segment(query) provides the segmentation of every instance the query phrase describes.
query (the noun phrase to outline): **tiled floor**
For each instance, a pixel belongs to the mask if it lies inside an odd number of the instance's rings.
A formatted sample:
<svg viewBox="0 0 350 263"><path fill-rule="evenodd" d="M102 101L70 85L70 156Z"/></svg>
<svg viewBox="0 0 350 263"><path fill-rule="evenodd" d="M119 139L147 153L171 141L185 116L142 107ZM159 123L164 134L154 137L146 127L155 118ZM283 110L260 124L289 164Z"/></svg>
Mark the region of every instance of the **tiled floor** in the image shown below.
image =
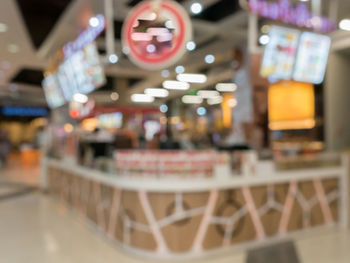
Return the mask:
<svg viewBox="0 0 350 263"><path fill-rule="evenodd" d="M117 250L112 244L78 221L76 217L60 207L46 195L36 191L21 196L0 200L0 262L9 263L53 263L57 262L64 263L78 262L91 263L110 263L140 263L146 260L129 257ZM319 263L346 263L350 262L350 232L340 232L335 232L310 237L297 241L297 247L303 263ZM4 190L4 181L28 182L32 184L37 180L38 169L12 169L0 172L0 191L2 185ZM195 262L212 263L245 263L245 252L236 252L231 255L224 255L218 258L213 258L197 260ZM11 187L1 192L0 196L9 192Z"/></svg>

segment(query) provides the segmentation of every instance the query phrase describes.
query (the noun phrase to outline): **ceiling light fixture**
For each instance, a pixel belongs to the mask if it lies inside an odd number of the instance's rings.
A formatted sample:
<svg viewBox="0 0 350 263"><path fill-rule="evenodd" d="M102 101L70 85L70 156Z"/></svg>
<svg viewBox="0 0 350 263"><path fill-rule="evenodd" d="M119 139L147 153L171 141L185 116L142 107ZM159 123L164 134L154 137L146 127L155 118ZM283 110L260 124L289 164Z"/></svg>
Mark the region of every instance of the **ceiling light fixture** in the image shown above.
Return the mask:
<svg viewBox="0 0 350 263"><path fill-rule="evenodd" d="M109 57L109 62L113 64L116 64L118 62L119 58L116 54L111 54Z"/></svg>
<svg viewBox="0 0 350 263"><path fill-rule="evenodd" d="M235 108L233 107L237 106L237 100L235 98L231 98L233 99L230 99L227 101L227 105L232 108Z"/></svg>
<svg viewBox="0 0 350 263"><path fill-rule="evenodd" d="M262 45L267 45L269 43L270 39L271 38L267 35L261 35L259 39L259 43Z"/></svg>
<svg viewBox="0 0 350 263"><path fill-rule="evenodd" d="M202 107L198 107L200 108L197 108L197 113L199 116L203 116L206 115L207 111L206 108Z"/></svg>
<svg viewBox="0 0 350 263"><path fill-rule="evenodd" d="M339 28L343 30L350 31L350 19L344 19L342 20L341 20L339 24Z"/></svg>
<svg viewBox="0 0 350 263"><path fill-rule="evenodd" d="M191 13L196 15L202 12L203 8L201 3L197 2L193 2L195 3L192 3L190 7Z"/></svg>
<svg viewBox="0 0 350 263"><path fill-rule="evenodd" d="M126 55L127 55L131 52L130 51L129 47L125 46L122 48L122 52Z"/></svg>
<svg viewBox="0 0 350 263"><path fill-rule="evenodd" d="M100 23L98 18L96 17L91 17L89 20L89 24L91 27L95 27L94 28L99 26L99 22Z"/></svg>
<svg viewBox="0 0 350 263"><path fill-rule="evenodd" d="M261 32L265 34L268 34L270 30L270 26L268 25L263 25L261 28Z"/></svg>
<svg viewBox="0 0 350 263"><path fill-rule="evenodd" d="M75 95L74 93L73 100L79 103L82 103L83 104L87 102L88 101L88 97L85 95L80 93L76 93Z"/></svg>
<svg viewBox="0 0 350 263"><path fill-rule="evenodd" d="M205 99L207 99L220 96L219 92L214 90L202 90L198 91L197 95Z"/></svg>
<svg viewBox="0 0 350 263"><path fill-rule="evenodd" d="M179 81L191 83L204 83L208 80L207 79L206 75L202 74L181 74L177 75L177 80Z"/></svg>
<svg viewBox="0 0 350 263"><path fill-rule="evenodd" d="M119 99L119 94L116 92L112 92L110 96L111 98L111 100L116 101Z"/></svg>
<svg viewBox="0 0 350 263"><path fill-rule="evenodd" d="M218 83L216 86L216 90L220 92L233 92L237 90L237 85L234 83Z"/></svg>
<svg viewBox="0 0 350 263"><path fill-rule="evenodd" d="M163 82L163 87L170 90L188 90L190 88L190 84L186 82L176 81L168 80Z"/></svg>
<svg viewBox="0 0 350 263"><path fill-rule="evenodd" d="M19 51L19 47L15 44L9 44L8 47L8 52L13 53L17 53Z"/></svg>
<svg viewBox="0 0 350 263"><path fill-rule="evenodd" d="M181 74L185 72L185 70L184 66L180 65L175 68L175 72L178 74Z"/></svg>
<svg viewBox="0 0 350 263"><path fill-rule="evenodd" d="M220 96L216 96L218 97L213 97L208 99L207 102L209 105L213 105L220 104L223 102L223 98Z"/></svg>
<svg viewBox="0 0 350 263"><path fill-rule="evenodd" d="M165 89L159 88L149 88L145 89L145 94L146 94L153 97L160 98L164 98L168 96L169 95L169 91Z"/></svg>
<svg viewBox="0 0 350 263"><path fill-rule="evenodd" d="M182 97L182 102L186 104L201 104L203 102L203 98L199 97L201 96L193 95L186 95Z"/></svg>
<svg viewBox="0 0 350 263"><path fill-rule="evenodd" d="M154 97L150 96L146 94L134 94L131 96L131 100L134 102L139 103L150 103L154 102Z"/></svg>
<svg viewBox="0 0 350 263"><path fill-rule="evenodd" d="M196 49L196 43L193 41L189 41L188 43L187 41L186 47L188 51L192 51Z"/></svg>
<svg viewBox="0 0 350 263"><path fill-rule="evenodd" d="M4 23L0 23L0 33L2 33L6 32L8 28L6 24Z"/></svg>
<svg viewBox="0 0 350 263"><path fill-rule="evenodd" d="M160 111L163 113L166 113L168 110L168 106L166 104L162 104L160 107Z"/></svg>
<svg viewBox="0 0 350 263"><path fill-rule="evenodd" d="M170 74L169 70L165 70L167 69L161 71L162 78L163 76L163 78L167 78L171 75Z"/></svg>
<svg viewBox="0 0 350 263"><path fill-rule="evenodd" d="M215 61L215 56L211 54L207 54L209 55L206 55L204 61L205 59L205 63L210 64L214 63Z"/></svg>

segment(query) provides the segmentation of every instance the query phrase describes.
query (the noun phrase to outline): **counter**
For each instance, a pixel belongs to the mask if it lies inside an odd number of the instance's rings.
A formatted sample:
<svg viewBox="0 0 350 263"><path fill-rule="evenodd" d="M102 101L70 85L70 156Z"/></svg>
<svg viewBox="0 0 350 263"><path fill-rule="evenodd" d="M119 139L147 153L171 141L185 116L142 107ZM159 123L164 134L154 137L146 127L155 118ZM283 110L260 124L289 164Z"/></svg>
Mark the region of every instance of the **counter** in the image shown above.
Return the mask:
<svg viewBox="0 0 350 263"><path fill-rule="evenodd" d="M348 220L347 186L348 166L347 159L344 155L340 166L317 169L310 169L266 174L261 170L253 177L229 176L225 179L211 178L192 178L180 179L162 178L131 178L103 173L65 162L49 159L44 160L43 180L50 193L66 205L77 211L80 216L95 226L124 250L138 256L164 259L169 258L189 258L231 249L236 246L249 246L263 242L287 237L292 234L332 227L346 227Z"/></svg>

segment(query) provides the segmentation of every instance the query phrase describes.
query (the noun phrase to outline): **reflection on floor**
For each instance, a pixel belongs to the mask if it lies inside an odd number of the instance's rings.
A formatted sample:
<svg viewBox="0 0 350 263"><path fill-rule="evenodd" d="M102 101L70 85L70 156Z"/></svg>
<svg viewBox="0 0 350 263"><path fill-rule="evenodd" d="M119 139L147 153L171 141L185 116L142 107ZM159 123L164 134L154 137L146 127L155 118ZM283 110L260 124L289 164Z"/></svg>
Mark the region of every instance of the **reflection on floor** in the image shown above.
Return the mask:
<svg viewBox="0 0 350 263"><path fill-rule="evenodd" d="M38 168L22 169L18 168L9 168L0 171L0 262L17 263L53 263L57 262L71 263L76 262L93 263L108 262L129 263L140 263L146 260L129 257L117 250L112 243L108 242L103 238L88 228L72 214L61 207L46 195L34 190L2 199L1 196L7 196L12 192L23 188L23 185L12 183L29 183L33 187L38 180ZM350 232L346 233L339 231L311 237L298 241L297 246L302 262L348 263L350 256ZM245 263L245 252L237 253L233 255L223 255L219 258L211 258L198 260L194 262L212 263Z"/></svg>

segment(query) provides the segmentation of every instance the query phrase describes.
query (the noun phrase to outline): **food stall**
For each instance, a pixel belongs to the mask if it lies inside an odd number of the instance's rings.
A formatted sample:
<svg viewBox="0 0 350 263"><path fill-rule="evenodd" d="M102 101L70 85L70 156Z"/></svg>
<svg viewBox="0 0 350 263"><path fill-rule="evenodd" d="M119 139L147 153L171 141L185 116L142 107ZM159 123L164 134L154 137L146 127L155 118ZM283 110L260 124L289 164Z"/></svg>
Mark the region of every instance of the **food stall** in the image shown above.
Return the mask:
<svg viewBox="0 0 350 263"><path fill-rule="evenodd" d="M140 143L134 147L117 147L113 157L103 155L114 164L103 171L98 169L98 165L87 165L94 162L68 162L63 158L44 157L42 168L42 187L59 200L61 205L74 211L88 224L114 242L121 250L143 258L158 259L179 259L201 257L238 248L246 248L291 237L297 237L307 233L348 227L348 177L349 167L347 155L325 155L323 145L311 137L293 142L289 137L278 140L279 136L271 136L272 142L267 149L258 149L267 144L268 130L279 135L284 131L309 130L318 127L315 100L316 88L323 80L330 43L329 36L273 25L269 27L268 37L259 74L266 79L260 90L265 105L258 111L254 110L253 99L257 84L251 80L249 64L243 62L251 57L235 50L231 68L225 63L217 72L198 68L193 74L183 71L177 75L175 80L168 76L154 89L147 85L140 85L144 93L129 93L131 105L156 102L158 116L150 118L140 118L138 122L141 130L132 125L132 130L146 137L152 138L161 131L166 132L168 143L173 142L177 131L185 142L191 141L186 130L201 128L203 134L211 132L210 127L227 128L226 144L216 148L226 151L216 151L213 145L189 150L185 147L159 147L146 147ZM183 55L191 34L191 26L187 13L173 1L163 1L154 5L146 1L135 7L126 19L122 29L123 47L127 49L130 60L142 69L162 70L174 65ZM66 102L74 100L86 105L89 101L84 95L101 86L105 80L102 76L99 63L90 63L96 75L86 75L89 90L79 90L80 86L74 87L81 93L63 94ZM260 6L261 1L250 1L250 12L261 17L269 18L261 10L275 10L267 2ZM259 157L257 152L251 150L245 137L249 133L258 140L256 150L267 150L268 160ZM105 107L101 113L108 114L106 124L111 125L115 119L122 123L116 107L112 106L110 111ZM63 63L53 74L58 82L64 82L63 73L68 71ZM44 83L48 97L52 99L55 89L47 77ZM224 68L229 68L228 73L220 81L213 77ZM96 54L96 46L90 43L81 52ZM213 64L216 58L210 54L205 57L206 64ZM96 141L99 136L85 136L85 143ZM314 63L305 53L319 58L320 63ZM172 105L175 100L187 106L181 107ZM164 16L157 19L157 12L165 11ZM254 123L255 115L260 115L260 123ZM258 43L249 38L255 34L249 34L248 44ZM322 29L327 30L329 25L325 19ZM73 119L80 116L76 108L74 114ZM289 11L297 12L288 4ZM169 21L180 26L174 28ZM205 119L207 109L210 117ZM174 93L168 99L169 91ZM200 133L194 133L197 140Z"/></svg>

